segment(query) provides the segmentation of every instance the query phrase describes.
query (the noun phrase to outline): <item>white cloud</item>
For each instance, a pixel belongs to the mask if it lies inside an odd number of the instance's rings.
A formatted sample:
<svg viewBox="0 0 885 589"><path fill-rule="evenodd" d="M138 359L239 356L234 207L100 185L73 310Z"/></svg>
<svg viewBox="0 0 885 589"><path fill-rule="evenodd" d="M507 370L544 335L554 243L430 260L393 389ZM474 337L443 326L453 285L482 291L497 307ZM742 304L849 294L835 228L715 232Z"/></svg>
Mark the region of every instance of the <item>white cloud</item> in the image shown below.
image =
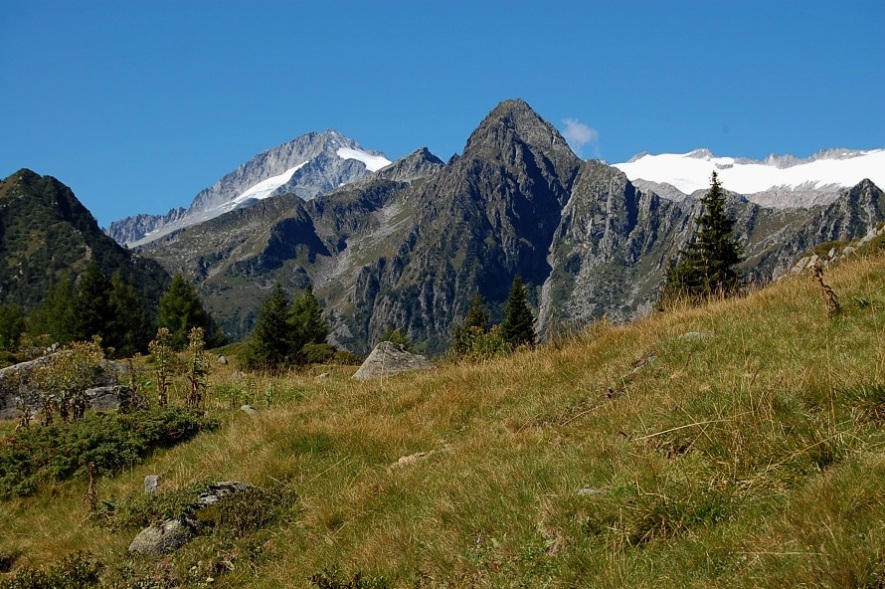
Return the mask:
<svg viewBox="0 0 885 589"><path fill-rule="evenodd" d="M599 151L597 143L599 138L598 131L576 119L564 119L565 129L563 135L577 155L581 155L582 148L588 144L593 145L595 153Z"/></svg>

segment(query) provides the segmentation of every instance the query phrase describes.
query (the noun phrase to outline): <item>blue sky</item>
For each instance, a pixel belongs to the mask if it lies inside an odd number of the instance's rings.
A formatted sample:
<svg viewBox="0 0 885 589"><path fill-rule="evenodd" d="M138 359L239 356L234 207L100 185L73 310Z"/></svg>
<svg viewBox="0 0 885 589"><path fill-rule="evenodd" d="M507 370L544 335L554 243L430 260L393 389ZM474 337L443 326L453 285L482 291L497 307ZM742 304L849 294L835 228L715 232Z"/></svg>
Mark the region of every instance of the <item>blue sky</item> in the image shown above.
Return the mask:
<svg viewBox="0 0 885 589"><path fill-rule="evenodd" d="M103 225L137 212L162 213L175 206L188 206L197 193L258 153L308 132L334 128L394 160L424 145L443 159L461 151L471 131L501 99L520 97L571 138L581 157L621 162L640 152L683 152L706 146L718 155L761 158L771 153L807 156L823 148L885 148L885 4L882 0L600 1L392 1L148 0L138 1L4 0L0 5L0 113L0 178L26 167L66 182Z"/></svg>

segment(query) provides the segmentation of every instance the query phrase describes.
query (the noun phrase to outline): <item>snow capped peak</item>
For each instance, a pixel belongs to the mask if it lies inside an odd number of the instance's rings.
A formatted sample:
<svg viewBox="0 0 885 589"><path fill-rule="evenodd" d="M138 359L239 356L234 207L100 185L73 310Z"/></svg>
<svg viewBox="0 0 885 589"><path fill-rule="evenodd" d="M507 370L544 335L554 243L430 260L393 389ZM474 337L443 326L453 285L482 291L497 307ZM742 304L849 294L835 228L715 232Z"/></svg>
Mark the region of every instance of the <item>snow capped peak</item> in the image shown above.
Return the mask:
<svg viewBox="0 0 885 589"><path fill-rule="evenodd" d="M881 186L885 185L885 149L862 151L843 149L821 151L806 159L772 155L761 161L747 159L715 156L708 149L698 149L685 154L642 154L625 163L615 164L631 181L638 180L669 184L686 194L709 188L711 172L716 171L724 188L745 195L774 191L811 191L853 186L866 178Z"/></svg>
<svg viewBox="0 0 885 589"><path fill-rule="evenodd" d="M361 149L346 148L342 147L335 152L339 157L346 160L351 159L357 160L363 163L369 171L374 172L393 163L382 155L374 155Z"/></svg>

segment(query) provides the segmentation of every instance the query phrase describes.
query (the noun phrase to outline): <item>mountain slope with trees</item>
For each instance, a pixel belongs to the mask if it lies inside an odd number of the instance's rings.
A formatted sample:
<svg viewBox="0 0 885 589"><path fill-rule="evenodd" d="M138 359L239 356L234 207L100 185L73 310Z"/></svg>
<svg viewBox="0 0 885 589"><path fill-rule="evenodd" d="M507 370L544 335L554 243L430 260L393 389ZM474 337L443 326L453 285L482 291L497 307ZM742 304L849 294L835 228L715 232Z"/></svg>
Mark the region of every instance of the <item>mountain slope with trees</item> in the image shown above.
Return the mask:
<svg viewBox="0 0 885 589"><path fill-rule="evenodd" d="M91 213L82 205L69 188L51 176L41 176L29 170L21 170L0 182L0 302L18 305L28 313L41 305L55 285L66 279L76 285L85 275L91 262L107 280L118 274L123 284L131 286L146 309L154 309L169 280L169 275L157 262L124 249L101 231Z"/></svg>

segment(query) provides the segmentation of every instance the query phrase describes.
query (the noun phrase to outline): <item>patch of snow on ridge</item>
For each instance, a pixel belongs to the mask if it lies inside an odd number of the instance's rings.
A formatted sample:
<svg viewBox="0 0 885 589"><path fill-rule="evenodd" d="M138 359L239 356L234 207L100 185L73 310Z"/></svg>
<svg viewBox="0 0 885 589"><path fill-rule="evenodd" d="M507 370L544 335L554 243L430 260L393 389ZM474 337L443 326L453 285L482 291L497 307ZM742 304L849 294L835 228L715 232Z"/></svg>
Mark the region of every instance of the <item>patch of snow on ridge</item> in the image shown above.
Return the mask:
<svg viewBox="0 0 885 589"><path fill-rule="evenodd" d="M343 159L354 159L364 163L366 167L369 171L374 172L393 163L383 156L377 156L361 150L341 147L335 153Z"/></svg>
<svg viewBox="0 0 885 589"><path fill-rule="evenodd" d="M644 155L614 166L624 172L631 181L639 179L672 185L686 194L709 188L711 173L715 170L724 189L746 195L767 191L775 188L800 189L823 188L829 186L852 187L867 177L878 186L885 186L885 149L843 154L842 157L822 157L780 168L771 157L765 162L741 160L729 157L717 157L705 150L698 150L685 154Z"/></svg>
<svg viewBox="0 0 885 589"><path fill-rule="evenodd" d="M247 201L254 200L261 200L270 197L276 189L290 181L295 172L309 162L304 162L286 170L281 174L266 179L252 186L225 205L228 208L232 209Z"/></svg>

